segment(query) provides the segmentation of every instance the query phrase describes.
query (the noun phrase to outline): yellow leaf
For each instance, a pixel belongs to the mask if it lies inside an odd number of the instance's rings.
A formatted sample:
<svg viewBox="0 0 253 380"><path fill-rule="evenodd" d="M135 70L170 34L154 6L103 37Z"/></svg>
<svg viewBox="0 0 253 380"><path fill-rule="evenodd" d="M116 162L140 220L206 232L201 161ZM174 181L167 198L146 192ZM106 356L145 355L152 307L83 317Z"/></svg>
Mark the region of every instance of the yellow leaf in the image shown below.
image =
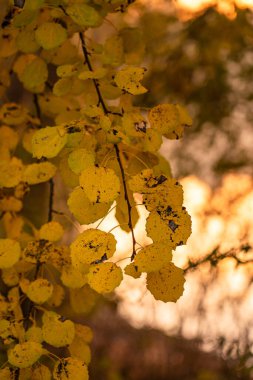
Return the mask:
<svg viewBox="0 0 253 380"><path fill-rule="evenodd" d="M179 112L179 116L181 124L184 126L188 127L192 126L193 121L186 108L178 104L176 106Z"/></svg>
<svg viewBox="0 0 253 380"><path fill-rule="evenodd" d="M74 313L81 315L84 314L88 314L92 310L96 303L98 298L98 294L86 284L82 288L78 289L70 289L70 304L72 309Z"/></svg>
<svg viewBox="0 0 253 380"><path fill-rule="evenodd" d="M156 187L154 192L143 195L143 202L148 210L148 211L152 211L156 209L159 212L163 211L169 213L171 209L177 207L182 206L183 202L183 188L177 180L170 178L169 177L166 181Z"/></svg>
<svg viewBox="0 0 253 380"><path fill-rule="evenodd" d="M166 177L162 178L156 178L153 174L153 173L152 169L146 169L144 170L143 170L139 173L131 177L128 182L129 187L133 192L144 193L150 192L154 191L154 188L161 183L167 179Z"/></svg>
<svg viewBox="0 0 253 380"><path fill-rule="evenodd" d="M58 154L65 145L67 141L67 137L66 134L62 134L60 129L57 127L46 127L37 131L34 135L32 139L32 144L33 156L37 158L43 158L41 157L51 158L57 156Z"/></svg>
<svg viewBox="0 0 253 380"><path fill-rule="evenodd" d="M114 79L116 84L120 89L125 91L133 95L138 95L147 92L147 89L140 84L140 82L143 78L146 69L138 67L133 67L129 66L124 68L117 72Z"/></svg>
<svg viewBox="0 0 253 380"><path fill-rule="evenodd" d="M43 341L42 329L39 327L34 325L29 328L28 329L25 333L25 340L30 341L39 342L37 343L42 343Z"/></svg>
<svg viewBox="0 0 253 380"><path fill-rule="evenodd" d="M42 304L48 300L52 295L53 291L53 286L47 279L39 278L34 281L30 282L30 283L26 292L28 298L32 301L37 304Z"/></svg>
<svg viewBox="0 0 253 380"><path fill-rule="evenodd" d="M71 245L70 247L71 253L71 258L73 266L80 268L84 264L90 264L100 260L106 260L111 257L114 253L116 249L116 241L113 235L97 229L87 229L79 235Z"/></svg>
<svg viewBox="0 0 253 380"><path fill-rule="evenodd" d="M11 56L17 52L16 38L18 34L17 30L9 26L5 28L1 28L0 37L0 58L6 58Z"/></svg>
<svg viewBox="0 0 253 380"><path fill-rule="evenodd" d="M77 74L79 68L77 64L65 64L58 66L56 72L59 77L63 78L67 77L71 77Z"/></svg>
<svg viewBox="0 0 253 380"><path fill-rule="evenodd" d="M82 361L87 365L90 363L91 357L91 353L90 348L85 341L78 336L75 336L74 340L73 341L69 346L68 348L71 355L71 357L76 358Z"/></svg>
<svg viewBox="0 0 253 380"><path fill-rule="evenodd" d="M44 182L46 182L55 175L56 171L56 166L49 162L39 162L41 163L36 163L28 165L25 167L22 180L27 183L31 185L38 184Z"/></svg>
<svg viewBox="0 0 253 380"><path fill-rule="evenodd" d="M0 369L0 376L1 380L15 380L13 372L13 368L7 367Z"/></svg>
<svg viewBox="0 0 253 380"><path fill-rule="evenodd" d="M0 267L1 269L13 267L12 266L19 260L21 252L20 244L16 241L11 239L0 239Z"/></svg>
<svg viewBox="0 0 253 380"><path fill-rule="evenodd" d="M80 224L88 224L92 223L105 216L109 210L111 206L111 202L109 203L100 203L90 202L86 195L84 191L81 187L76 187L70 194L67 203L70 210L73 214Z"/></svg>
<svg viewBox="0 0 253 380"><path fill-rule="evenodd" d="M37 262L42 263L43 263L47 262L50 256L51 250L54 250L52 243L45 240L34 240L36 241L32 241L28 242L23 252L23 257L26 262L32 263L36 264Z"/></svg>
<svg viewBox="0 0 253 380"><path fill-rule="evenodd" d="M93 339L93 333L90 327L82 324L75 324L76 337L77 336L83 340L87 343L91 343L91 342Z"/></svg>
<svg viewBox="0 0 253 380"><path fill-rule="evenodd" d="M191 219L185 208L180 207L163 211L159 215L156 211L152 211L147 218L146 229L148 236L152 238L153 241L159 242L165 240L173 249L177 247L175 246L186 244L187 240L191 233Z"/></svg>
<svg viewBox="0 0 253 380"><path fill-rule="evenodd" d="M67 33L66 29L61 26L60 24L52 22L45 22L39 26L35 33L35 37L37 42L43 49L47 50L55 48L61 45L67 38Z"/></svg>
<svg viewBox="0 0 253 380"><path fill-rule="evenodd" d="M161 134L170 139L178 139L183 136L184 128L185 126L189 126L193 123L187 111L183 107L179 105L169 104L161 104L151 109L148 116L151 126Z"/></svg>
<svg viewBox="0 0 253 380"><path fill-rule="evenodd" d="M43 337L46 342L55 347L63 347L70 344L73 341L75 333L75 327L73 322L69 320L61 321L61 316L54 312L50 311L46 311L43 315L42 320L43 325L42 326Z"/></svg>
<svg viewBox="0 0 253 380"><path fill-rule="evenodd" d="M139 278L141 276L141 272L139 272L137 266L133 263L135 262L132 262L124 268L124 272L125 274L130 276L134 278Z"/></svg>
<svg viewBox="0 0 253 380"><path fill-rule="evenodd" d="M10 125L18 125L23 123L27 121L28 119L28 113L27 109L20 105L15 103L5 103L0 109L0 120L4 123Z"/></svg>
<svg viewBox="0 0 253 380"><path fill-rule="evenodd" d="M47 304L51 307L56 308L54 307L59 307L62 303L64 299L65 293L64 289L61 285L57 284L55 284L53 288L53 292L52 296L48 299Z"/></svg>
<svg viewBox="0 0 253 380"><path fill-rule="evenodd" d="M111 37L107 38L104 45L104 49L102 59L104 64L113 66L114 67L121 66L124 61L124 53L123 49L122 38L117 34Z"/></svg>
<svg viewBox="0 0 253 380"><path fill-rule="evenodd" d="M93 289L99 293L108 293L113 291L116 287L120 285L120 284L123 279L122 269L115 264L110 262L106 262L97 265L91 266L91 267L87 276L88 280L88 283L91 287Z"/></svg>
<svg viewBox="0 0 253 380"><path fill-rule="evenodd" d="M14 157L9 161L4 161L0 163L0 187L5 187L9 188L14 187L18 185L22 178L23 166L21 160L18 159Z"/></svg>
<svg viewBox="0 0 253 380"><path fill-rule="evenodd" d="M18 199L12 196L7 196L1 199L0 200L0 211L8 212L20 212L23 206L22 202Z"/></svg>
<svg viewBox="0 0 253 380"><path fill-rule="evenodd" d="M78 78L82 80L93 79L100 79L104 77L107 74L108 70L102 67L100 68L93 70L95 71L86 70L81 72L78 76Z"/></svg>
<svg viewBox="0 0 253 380"><path fill-rule="evenodd" d="M14 150L15 149L17 145L19 140L19 136L17 132L13 129L8 126L1 126L0 129L0 146L4 146L10 150Z"/></svg>
<svg viewBox="0 0 253 380"><path fill-rule="evenodd" d="M63 180L65 185L72 188L78 186L79 184L79 177L69 168L68 161L68 156L64 156L60 161L59 165L59 169L62 179ZM78 206L77 211L77 212L82 211L82 208ZM81 223L81 222L79 223L84 224L86 223Z"/></svg>
<svg viewBox="0 0 253 380"><path fill-rule="evenodd" d="M21 368L26 368L32 366L41 356L47 352L42 346L40 343L29 341L30 342L25 342L20 344L16 344L13 348L8 350L7 355L8 353L8 359L9 363L16 367Z"/></svg>
<svg viewBox="0 0 253 380"><path fill-rule="evenodd" d="M88 5L84 4L75 4L68 6L66 9L67 14L70 16L75 23L83 27L91 27L99 25L99 24L102 20L98 12L92 7Z"/></svg>
<svg viewBox="0 0 253 380"><path fill-rule="evenodd" d="M51 247L49 247L49 260L52 265L58 270L61 271L64 266L67 266L71 264L70 251L68 246L63 246L65 245L60 246L52 245L52 243L51 242Z"/></svg>
<svg viewBox="0 0 253 380"><path fill-rule="evenodd" d="M60 97L66 95L71 91L73 82L73 79L72 79L68 77L65 77L60 79L54 84L53 89L53 94L56 96Z"/></svg>
<svg viewBox="0 0 253 380"><path fill-rule="evenodd" d="M38 50L40 46L38 44L35 39L35 33L32 27L27 26L25 29L21 30L20 31L16 39L16 43L19 50L24 53L34 53Z"/></svg>
<svg viewBox="0 0 253 380"><path fill-rule="evenodd" d="M23 135L22 142L22 144L24 148L27 152L32 153L32 140L33 136L36 131L36 129L30 128L28 130L27 128Z"/></svg>
<svg viewBox="0 0 253 380"><path fill-rule="evenodd" d="M172 259L172 248L165 242L158 242L151 244L138 251L138 254L136 255L133 263L137 267L139 272L148 272L146 273L157 271L167 265Z"/></svg>
<svg viewBox="0 0 253 380"><path fill-rule="evenodd" d="M70 358L66 358L62 359L55 364L53 372L53 379L56 380L88 380L89 378L88 371L87 367L85 363L78 359L69 357Z"/></svg>
<svg viewBox="0 0 253 380"><path fill-rule="evenodd" d="M1 276L3 281L7 286L12 287L18 285L19 281L19 274L15 268L13 267L9 267L11 268L2 269L2 276Z"/></svg>
<svg viewBox="0 0 253 380"><path fill-rule="evenodd" d="M74 173L78 175L84 170L88 167L93 166L94 166L95 158L94 152L90 151L84 148L79 148L81 149L76 149L69 154L68 159L68 163L70 168Z"/></svg>
<svg viewBox="0 0 253 380"><path fill-rule="evenodd" d="M27 64L17 68L18 60L15 64L14 69L17 72L19 79L23 84L25 88L29 91L37 93L38 92L42 92L44 88L44 84L47 80L48 74L47 66L44 60L39 57L35 55L27 55ZM19 59L21 59L22 55Z"/></svg>
<svg viewBox="0 0 253 380"><path fill-rule="evenodd" d="M62 282L66 287L74 289L81 288L87 283L87 276L76 268L72 266L64 266L62 270L61 276L61 280Z"/></svg>
<svg viewBox="0 0 253 380"><path fill-rule="evenodd" d="M151 292L155 299L160 300L164 302L176 302L180 298L183 293L185 280L183 274L183 270L177 267L172 263L170 263L165 267L156 272L152 272L147 274L147 289Z"/></svg>
<svg viewBox="0 0 253 380"><path fill-rule="evenodd" d="M79 182L89 200L92 202L101 203L106 202L104 203L110 202L116 199L120 192L120 183L119 179L113 170L108 168L102 167L97 167L93 166L86 169L82 172L79 178Z"/></svg>
<svg viewBox="0 0 253 380"><path fill-rule="evenodd" d="M63 236L64 231L62 225L59 223L55 221L51 221L41 226L39 233L40 239L43 239L48 240L53 242L56 241L60 240Z"/></svg>

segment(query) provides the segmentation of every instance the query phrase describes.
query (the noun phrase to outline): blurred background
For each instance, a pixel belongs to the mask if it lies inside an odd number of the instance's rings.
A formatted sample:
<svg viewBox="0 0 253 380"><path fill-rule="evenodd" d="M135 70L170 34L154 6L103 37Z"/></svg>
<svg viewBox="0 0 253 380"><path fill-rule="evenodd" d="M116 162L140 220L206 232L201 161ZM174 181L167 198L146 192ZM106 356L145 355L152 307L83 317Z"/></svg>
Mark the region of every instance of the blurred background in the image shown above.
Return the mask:
<svg viewBox="0 0 253 380"><path fill-rule="evenodd" d="M144 85L151 90L137 99L139 106L151 106L168 102L183 104L187 107L194 121L193 127L186 130L183 140L164 141L161 152L171 164L173 173L183 184L185 195L185 205L192 217L193 232L186 247L178 247L174 255L174 262L186 270L186 284L184 294L176 304L155 301L145 290L145 278L135 279L127 276L113 298L101 302L97 308L88 310L87 320L94 328L93 356L94 360L91 366L91 379L128 380L212 380L253 379L253 180L252 176L253 164L253 0L137 0L129 9L123 22L130 27L128 32L124 37L132 62L146 66L148 70ZM131 248L131 241L127 234L116 229L114 233L119 241L117 260L124 260ZM139 243L145 244L147 238L140 232L145 222L145 213L140 206L141 218L136 228ZM100 227L108 231L115 221L109 216ZM112 18L111 23L117 22Z"/></svg>

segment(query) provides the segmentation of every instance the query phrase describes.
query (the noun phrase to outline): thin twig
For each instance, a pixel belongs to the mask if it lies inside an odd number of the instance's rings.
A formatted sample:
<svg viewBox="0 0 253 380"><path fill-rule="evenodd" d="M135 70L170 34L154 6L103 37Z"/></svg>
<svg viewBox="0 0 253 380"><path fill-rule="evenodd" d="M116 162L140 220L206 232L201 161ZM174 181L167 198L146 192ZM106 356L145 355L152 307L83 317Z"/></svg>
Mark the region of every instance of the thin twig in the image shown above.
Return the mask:
<svg viewBox="0 0 253 380"><path fill-rule="evenodd" d="M83 35L80 31L79 35L82 43L82 50L84 55L85 61L85 62L87 65L89 70L92 72L93 70L87 49L85 42L85 40ZM92 79L94 85L97 93L98 99L98 105L102 104L101 105L105 114L107 115L109 112L106 106L99 88L99 81L98 83L97 79Z"/></svg>
<svg viewBox="0 0 253 380"><path fill-rule="evenodd" d="M41 121L41 112L40 107L38 101L38 96L39 95L35 94L34 93L33 98L36 111L37 116Z"/></svg>
<svg viewBox="0 0 253 380"><path fill-rule="evenodd" d="M241 252L247 253L250 250L252 250L252 247L248 245L242 245L241 247L237 248L233 248L224 253L220 253L219 251L219 247L217 247L210 253L204 257L194 262L190 260L189 259L187 265L184 269L185 274L186 273L192 270L196 269L201 265L207 262L209 262L214 268L221 261L227 258L231 258L235 260L237 266L242 265L246 265L250 263L253 263L253 258L248 259L244 260L238 257L238 254Z"/></svg>
<svg viewBox="0 0 253 380"><path fill-rule="evenodd" d="M54 182L52 177L49 181L49 201L48 218L48 222L52 221L53 213L53 208L54 192Z"/></svg>
<svg viewBox="0 0 253 380"><path fill-rule="evenodd" d="M124 191L125 200L127 204L128 214L128 225L132 235L133 253L132 251L131 260L132 262L133 260L136 255L136 248L135 250L136 241L134 233L132 218L131 211L132 207L130 203L127 190L125 174L124 170L120 156L120 152L118 146L115 144L114 146L118 163L120 168L122 179Z"/></svg>
<svg viewBox="0 0 253 380"><path fill-rule="evenodd" d="M132 217L131 212L132 207L128 196L125 173L122 162L120 156L120 152L117 144L114 144L114 147L116 154L117 161L120 169L123 184L124 192L124 196L127 204L128 214L128 225L131 232L132 238L133 250L131 258L131 260L133 260L136 254L136 250L135 245L136 245L136 241L134 233ZM82 43L82 49L85 60L85 63L87 64L89 71L93 71L92 65L91 62L88 51L86 46L85 39L82 33L80 31L79 35ZM111 113L107 108L100 90L98 80L94 79L93 78L93 82L97 93L98 99L98 105L102 104L101 105L105 114L107 115Z"/></svg>

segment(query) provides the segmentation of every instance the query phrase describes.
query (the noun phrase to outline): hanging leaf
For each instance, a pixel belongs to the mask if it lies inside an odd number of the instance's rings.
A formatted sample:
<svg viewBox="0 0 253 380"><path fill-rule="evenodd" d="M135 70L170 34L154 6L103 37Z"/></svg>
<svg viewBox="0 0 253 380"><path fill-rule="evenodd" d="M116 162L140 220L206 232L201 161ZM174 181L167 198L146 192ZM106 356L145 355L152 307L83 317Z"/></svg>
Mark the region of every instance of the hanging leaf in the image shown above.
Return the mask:
<svg viewBox="0 0 253 380"><path fill-rule="evenodd" d="M47 127L37 131L33 136L32 141L32 146L33 156L37 158L43 158L41 157L51 158L57 156L58 154L65 145L67 141L67 137L66 134L62 134L61 130L57 127Z"/></svg>
<svg viewBox="0 0 253 380"><path fill-rule="evenodd" d="M177 267L172 263L170 263L165 267L156 272L152 272L147 274L147 288L157 300L160 300L164 302L176 302L180 298L183 293L184 288L183 288L185 280L183 274L183 270Z"/></svg>
<svg viewBox="0 0 253 380"><path fill-rule="evenodd" d="M0 267L1 269L8 268L12 267L19 259L21 254L21 250L19 242L16 241L11 239L0 239Z"/></svg>
<svg viewBox="0 0 253 380"><path fill-rule="evenodd" d="M29 341L29 342L20 343L15 345L14 348L8 350L7 355L8 353L8 359L9 363L16 367L21 368L26 368L31 366L36 362L38 361L41 356L47 353L47 352L42 346L40 343L36 342Z"/></svg>
<svg viewBox="0 0 253 380"><path fill-rule="evenodd" d="M86 4L75 4L68 6L66 9L67 14L70 16L75 23L83 27L91 27L98 26L102 20L101 17L97 11L92 7Z"/></svg>
<svg viewBox="0 0 253 380"><path fill-rule="evenodd" d="M138 67L125 67L116 73L116 75L114 79L116 84L120 89L125 91L133 95L139 95L147 92L147 89L140 84L140 82L143 78L146 69Z"/></svg>
<svg viewBox="0 0 253 380"><path fill-rule="evenodd" d="M119 179L113 170L108 168L102 167L97 167L93 166L86 169L82 172L79 178L79 182L81 187L84 191L87 197L91 202L102 203L107 203L113 201L119 195L120 191L120 183Z"/></svg>
<svg viewBox="0 0 253 380"><path fill-rule="evenodd" d="M72 243L70 247L72 264L78 268L82 267L83 264L89 264L97 262L95 261L105 260L109 259L114 253L116 249L116 240L112 234L96 229L87 229L79 235Z"/></svg>
<svg viewBox="0 0 253 380"><path fill-rule="evenodd" d="M99 293L108 293L113 291L117 287L118 287L123 279L122 269L113 263L108 262L102 263L97 265L91 266L90 270L87 276L88 282L92 289L93 289Z"/></svg>
<svg viewBox="0 0 253 380"><path fill-rule="evenodd" d="M37 163L31 164L26 166L24 170L22 180L27 183L31 185L37 184L39 183L46 182L55 175L57 169L56 166L49 162L39 162L41 163Z"/></svg>
<svg viewBox="0 0 253 380"><path fill-rule="evenodd" d="M89 379L87 367L85 363L78 359L69 357L70 358L66 358L62 359L55 364L53 372L53 379L56 380L87 380Z"/></svg>
<svg viewBox="0 0 253 380"><path fill-rule="evenodd" d="M35 38L37 42L43 49L47 50L55 48L61 45L67 38L67 32L65 28L63 28L60 24L52 22L45 22L39 26L35 33Z"/></svg>
<svg viewBox="0 0 253 380"><path fill-rule="evenodd" d="M70 194L67 203L70 210L73 214L80 224L89 224L94 222L106 215L110 208L112 203L99 203L91 202L86 195L85 191L80 187L76 187Z"/></svg>

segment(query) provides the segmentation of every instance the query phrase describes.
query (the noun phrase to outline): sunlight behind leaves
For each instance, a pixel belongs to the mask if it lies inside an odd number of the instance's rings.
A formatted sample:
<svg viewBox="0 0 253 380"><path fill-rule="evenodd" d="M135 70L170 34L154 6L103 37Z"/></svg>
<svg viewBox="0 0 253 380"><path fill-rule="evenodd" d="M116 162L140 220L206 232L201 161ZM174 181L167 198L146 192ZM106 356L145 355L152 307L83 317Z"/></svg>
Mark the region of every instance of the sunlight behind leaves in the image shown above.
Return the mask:
<svg viewBox="0 0 253 380"><path fill-rule="evenodd" d="M139 327L147 325L160 329L168 333L182 332L185 337L194 338L200 335L204 340L205 349L212 348L214 343L210 346L210 340L214 342L223 334L230 342L234 339L241 339L243 331L249 329L252 324L251 317L253 310L253 303L248 301L252 298L253 287L250 283L252 276L253 264L237 266L235 260L231 258L227 258L219 262L212 275L210 262L203 264L195 271L187 273L184 294L177 304L156 302L151 298L145 288L145 279L143 275L140 279L133 279L127 276L116 292L120 300L119 312L135 326ZM253 245L253 225L252 221L253 201L253 181L249 175L231 173L224 176L221 185L214 192L205 182L194 176L187 177L181 180L184 190L185 204L192 217L192 226L193 232L188 241L187 247L177 247L173 261L177 266L186 267L189 258L193 262L206 256L219 246L221 253L223 253L247 243ZM253 259L251 251L239 254L239 258L249 260ZM141 244L145 244L138 232L138 227L136 235ZM205 311L202 317L198 310L201 304ZM127 242L127 234L125 239L121 236Z"/></svg>

